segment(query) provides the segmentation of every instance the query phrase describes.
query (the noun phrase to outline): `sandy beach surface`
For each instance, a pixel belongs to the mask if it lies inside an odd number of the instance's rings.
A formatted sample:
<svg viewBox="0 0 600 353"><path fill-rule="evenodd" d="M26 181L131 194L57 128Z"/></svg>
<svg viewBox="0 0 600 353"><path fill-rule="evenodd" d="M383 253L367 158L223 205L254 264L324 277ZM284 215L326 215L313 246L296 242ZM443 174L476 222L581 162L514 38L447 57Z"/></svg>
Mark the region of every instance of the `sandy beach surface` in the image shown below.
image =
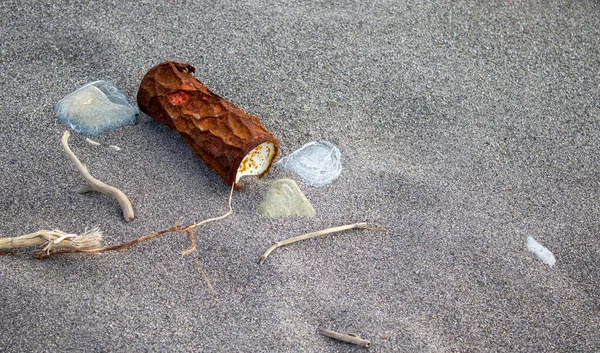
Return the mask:
<svg viewBox="0 0 600 353"><path fill-rule="evenodd" d="M116 202L99 193L76 194L83 180L61 149L60 139L66 128L53 111L54 105L73 90L93 80L110 80L134 102L142 77L151 67L167 59L196 66L195 76L214 92L261 119L263 125L277 137L281 148L278 160L310 141L330 141L341 150L343 170L339 178L325 187L311 187L293 173L275 167L263 178L246 177L242 189L233 193L233 215L198 228L197 256L180 254L191 245L185 234L168 234L115 253L57 255L41 261L30 256L31 248L0 257L0 352L360 352L366 349L319 336L319 327L369 338L372 352L600 352L600 1L290 1L285 3L272 1L4 1L0 3L0 237L12 237L49 228L77 234L97 225L110 246L174 225L182 217L182 225L226 213L229 187L193 153L180 134L142 114L136 124L93 137L100 145L87 144L84 135L72 133L71 148L95 177L124 191L134 204L135 220L126 223ZM265 218L255 212L270 183L285 177L295 179L316 210L315 217ZM257 258L274 242L307 232L357 222L388 229L387 233L353 230L312 239L276 250L262 266ZM557 263L551 268L526 249L529 235L553 253Z"/></svg>

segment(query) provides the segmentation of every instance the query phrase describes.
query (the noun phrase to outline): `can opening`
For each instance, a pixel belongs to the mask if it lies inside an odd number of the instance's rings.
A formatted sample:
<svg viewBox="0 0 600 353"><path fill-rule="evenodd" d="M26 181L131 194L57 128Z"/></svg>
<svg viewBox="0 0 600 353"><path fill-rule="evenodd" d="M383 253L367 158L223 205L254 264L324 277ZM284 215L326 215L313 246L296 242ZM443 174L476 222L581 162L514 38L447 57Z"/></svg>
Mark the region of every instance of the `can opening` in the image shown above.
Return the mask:
<svg viewBox="0 0 600 353"><path fill-rule="evenodd" d="M266 172L270 165L275 155L275 145L271 142L264 142L256 147L245 156L238 168L236 175L236 183L238 183L242 176L249 175L260 175Z"/></svg>

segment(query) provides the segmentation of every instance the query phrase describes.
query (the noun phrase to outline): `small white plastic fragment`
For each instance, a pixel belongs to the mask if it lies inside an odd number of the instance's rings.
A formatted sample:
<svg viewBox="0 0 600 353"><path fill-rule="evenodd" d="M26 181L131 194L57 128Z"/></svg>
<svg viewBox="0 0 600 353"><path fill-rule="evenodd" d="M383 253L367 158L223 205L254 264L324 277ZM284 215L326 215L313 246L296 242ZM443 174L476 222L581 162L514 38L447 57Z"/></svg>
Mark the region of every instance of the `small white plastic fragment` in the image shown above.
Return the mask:
<svg viewBox="0 0 600 353"><path fill-rule="evenodd" d="M527 247L529 251L535 254L545 263L551 267L555 264L556 260L553 254L545 247L540 244L533 238L530 235L527 239Z"/></svg>
<svg viewBox="0 0 600 353"><path fill-rule="evenodd" d="M116 151L120 151L121 149L121 148L115 145L111 145L108 147Z"/></svg>
<svg viewBox="0 0 600 353"><path fill-rule="evenodd" d="M88 138L86 138L86 141L90 144L96 146L102 145L99 142L92 140Z"/></svg>

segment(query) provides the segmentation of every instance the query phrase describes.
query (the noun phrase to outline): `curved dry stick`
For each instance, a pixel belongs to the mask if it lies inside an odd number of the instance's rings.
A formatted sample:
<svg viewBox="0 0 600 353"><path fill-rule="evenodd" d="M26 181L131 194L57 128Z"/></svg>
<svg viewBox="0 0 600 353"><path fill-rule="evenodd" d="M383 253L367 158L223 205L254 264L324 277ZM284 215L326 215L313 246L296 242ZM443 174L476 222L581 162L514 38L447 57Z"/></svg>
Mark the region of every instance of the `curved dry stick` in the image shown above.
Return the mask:
<svg viewBox="0 0 600 353"><path fill-rule="evenodd" d="M92 190L99 192L112 197L119 203L126 221L131 221L134 217L134 213L132 205L127 196L120 190L104 183L96 179L91 175L86 167L82 164L69 147L68 143L68 139L70 135L70 131L65 131L61 140L62 145L66 154L75 165L77 169L85 181L88 187L80 188L78 192L83 193Z"/></svg>
<svg viewBox="0 0 600 353"><path fill-rule="evenodd" d="M259 264L263 264L266 260L270 253L279 247L303 240L304 240L319 236L357 228L364 229L387 232L387 230L378 228L367 227L367 222L362 222L358 223L335 227L322 230L301 235L294 237L278 242L272 246L260 257Z"/></svg>

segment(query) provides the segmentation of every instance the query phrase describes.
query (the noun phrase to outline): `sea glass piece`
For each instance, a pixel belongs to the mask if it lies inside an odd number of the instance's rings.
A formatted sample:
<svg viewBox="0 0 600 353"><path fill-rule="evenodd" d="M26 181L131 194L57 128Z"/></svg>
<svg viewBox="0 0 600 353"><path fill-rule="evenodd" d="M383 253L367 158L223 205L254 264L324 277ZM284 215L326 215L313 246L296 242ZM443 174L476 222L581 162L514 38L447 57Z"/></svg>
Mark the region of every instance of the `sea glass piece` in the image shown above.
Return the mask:
<svg viewBox="0 0 600 353"><path fill-rule="evenodd" d="M264 198L261 203L257 206L257 212L262 215L273 218L295 215L301 216L312 217L315 215L315 211L309 201L300 189L295 181L290 179L279 179L272 184L268 189Z"/></svg>
<svg viewBox="0 0 600 353"><path fill-rule="evenodd" d="M139 114L138 109L130 105L125 95L118 90L115 86L108 82L101 80L86 84L57 103L55 107L55 111L61 121L66 125L75 131L87 135L98 135L106 130L113 130L126 125L130 125L134 124Z"/></svg>
<svg viewBox="0 0 600 353"><path fill-rule="evenodd" d="M326 185L338 178L342 170L341 159L341 154L338 148L330 142L311 142L306 144L288 156L277 162L276 166L298 173L305 183L312 186L318 187Z"/></svg>
<svg viewBox="0 0 600 353"><path fill-rule="evenodd" d="M556 262L555 257L552 252L545 247L539 243L532 237L528 235L527 240L527 247L529 251L537 255L539 259L552 268Z"/></svg>

